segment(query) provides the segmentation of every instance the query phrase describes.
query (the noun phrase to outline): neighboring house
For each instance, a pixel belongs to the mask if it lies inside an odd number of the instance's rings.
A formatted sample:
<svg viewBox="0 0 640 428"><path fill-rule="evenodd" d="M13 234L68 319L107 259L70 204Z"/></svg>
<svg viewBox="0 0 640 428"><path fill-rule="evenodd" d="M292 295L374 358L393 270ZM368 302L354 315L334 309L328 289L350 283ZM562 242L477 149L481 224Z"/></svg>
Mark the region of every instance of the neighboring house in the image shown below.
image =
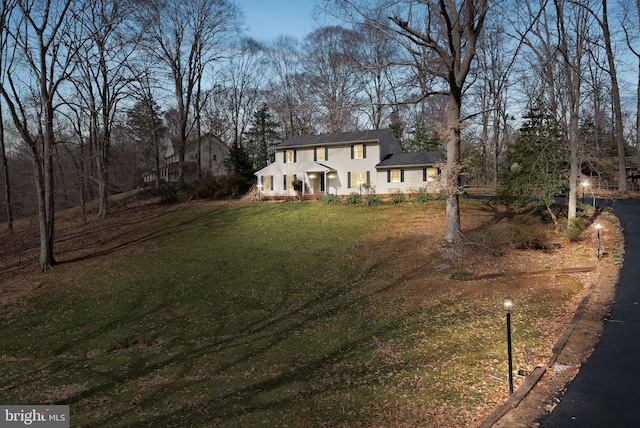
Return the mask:
<svg viewBox="0 0 640 428"><path fill-rule="evenodd" d="M336 134L294 137L275 147L275 162L256 172L261 195L268 198L291 197L301 193L303 197L311 195L321 195L329 193L344 196L354 193L366 194L370 188L381 196L389 196L401 192L408 194L417 193L419 189L431 193L436 193L442 190L442 185L439 166L442 162L441 152L404 153L390 128L372 131L350 132Z"/></svg>
<svg viewBox="0 0 640 428"><path fill-rule="evenodd" d="M200 153L202 157L201 159L202 176L219 176L228 174L229 172L226 161L229 154L229 149L223 142L216 137L210 134L206 134L201 137L201 144ZM164 158L161 162L160 169L160 177L162 182L174 183L179 181L179 149L180 143L177 137L165 138ZM197 180L197 163L198 155L197 144L195 140L188 140L185 146L184 175L187 182L191 182ZM144 174L143 178L145 183L153 183L155 180L155 171L149 171Z"/></svg>

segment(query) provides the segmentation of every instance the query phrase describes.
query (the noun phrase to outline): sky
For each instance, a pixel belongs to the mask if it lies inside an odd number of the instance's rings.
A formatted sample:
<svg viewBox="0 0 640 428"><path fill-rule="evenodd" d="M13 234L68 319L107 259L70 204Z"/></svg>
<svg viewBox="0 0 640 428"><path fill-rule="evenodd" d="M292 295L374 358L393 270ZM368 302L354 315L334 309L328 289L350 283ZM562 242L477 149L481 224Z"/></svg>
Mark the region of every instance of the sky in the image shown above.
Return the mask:
<svg viewBox="0 0 640 428"><path fill-rule="evenodd" d="M264 44L274 41L279 35L291 35L301 40L309 33L315 29L316 24L312 16L314 5L314 0L235 0L244 13L249 36Z"/></svg>

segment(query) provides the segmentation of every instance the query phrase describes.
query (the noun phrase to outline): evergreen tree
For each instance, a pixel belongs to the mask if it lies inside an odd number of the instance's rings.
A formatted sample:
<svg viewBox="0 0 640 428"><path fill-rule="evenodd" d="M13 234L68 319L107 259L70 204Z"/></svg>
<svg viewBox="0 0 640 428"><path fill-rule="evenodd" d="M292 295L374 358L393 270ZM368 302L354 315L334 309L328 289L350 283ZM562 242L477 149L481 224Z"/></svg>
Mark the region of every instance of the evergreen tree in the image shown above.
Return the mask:
<svg viewBox="0 0 640 428"><path fill-rule="evenodd" d="M505 201L512 202L522 197L532 197L545 205L554 222L558 223L556 217L550 208L556 196L566 191L568 186L569 165L566 160L566 146L561 134L552 117L544 113L541 107L533 107L525 117L526 121L519 131L520 135L509 149L507 156L509 168L503 175L498 192L499 197Z"/></svg>
<svg viewBox="0 0 640 428"><path fill-rule="evenodd" d="M164 124L161 117L162 113L160 107L154 99L145 97L134 104L134 105L127 113L127 128L140 149L138 163L144 169L153 169L156 173L156 185L159 185L159 169L161 161L162 148L160 146L162 138L167 134L168 130Z"/></svg>
<svg viewBox="0 0 640 428"><path fill-rule="evenodd" d="M280 136L278 132L278 123L273 120L267 105L263 104L261 108L254 113L253 121L250 129L246 134L248 138L250 149L249 156L253 159L253 163L256 170L265 167L274 161L274 146L278 143Z"/></svg>
<svg viewBox="0 0 640 428"><path fill-rule="evenodd" d="M410 152L423 152L440 150L441 146L441 142L438 133L429 129L423 121L416 120L409 132L409 137L403 143L403 150Z"/></svg>
<svg viewBox="0 0 640 428"><path fill-rule="evenodd" d="M241 143L237 142L230 147L228 161L231 165L235 174L243 178L248 182L254 180L253 174L255 170L248 152L244 146Z"/></svg>

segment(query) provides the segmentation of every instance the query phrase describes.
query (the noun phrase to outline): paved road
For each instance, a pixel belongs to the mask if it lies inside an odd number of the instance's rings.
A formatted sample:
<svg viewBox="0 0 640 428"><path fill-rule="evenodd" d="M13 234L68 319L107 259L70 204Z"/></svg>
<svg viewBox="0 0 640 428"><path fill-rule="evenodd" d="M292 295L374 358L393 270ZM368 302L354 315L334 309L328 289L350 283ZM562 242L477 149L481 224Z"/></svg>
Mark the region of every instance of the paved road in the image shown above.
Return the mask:
<svg viewBox="0 0 640 428"><path fill-rule="evenodd" d="M631 427L640 427L640 201L624 201L610 202L624 229L625 243L625 259L620 275L616 299L610 316L606 321L604 332L591 357L584 363L559 404L552 413L542 420L541 427L614 427L618 428ZM604 201L599 201L598 207L605 205Z"/></svg>

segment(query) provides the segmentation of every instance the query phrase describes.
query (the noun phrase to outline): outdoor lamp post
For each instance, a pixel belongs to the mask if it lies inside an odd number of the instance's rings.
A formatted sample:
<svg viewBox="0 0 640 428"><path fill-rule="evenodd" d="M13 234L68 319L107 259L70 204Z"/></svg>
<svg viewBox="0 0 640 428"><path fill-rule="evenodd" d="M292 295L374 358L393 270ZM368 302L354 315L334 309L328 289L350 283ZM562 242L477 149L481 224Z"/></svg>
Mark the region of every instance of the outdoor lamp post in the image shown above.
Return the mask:
<svg viewBox="0 0 640 428"><path fill-rule="evenodd" d="M334 173L327 173L326 178L327 176L327 180L326 185L328 193L330 194L330 187L332 187L331 184L334 178ZM336 190L336 195L337 193L337 188ZM333 187L335 187L334 185Z"/></svg>
<svg viewBox="0 0 640 428"><path fill-rule="evenodd" d="M585 190L589 185L589 181L585 180L581 183L583 191L582 194L582 202L584 205L585 201Z"/></svg>
<svg viewBox="0 0 640 428"><path fill-rule="evenodd" d="M513 303L512 298L508 296L504 298L504 309L506 313L507 340L508 360L508 370L509 392L511 396L513 393L513 374L512 353L511 330L511 314Z"/></svg>
<svg viewBox="0 0 640 428"><path fill-rule="evenodd" d="M601 252L601 243L600 230L602 227L600 223L598 223L595 225L597 232L597 256L598 260L600 260Z"/></svg>

